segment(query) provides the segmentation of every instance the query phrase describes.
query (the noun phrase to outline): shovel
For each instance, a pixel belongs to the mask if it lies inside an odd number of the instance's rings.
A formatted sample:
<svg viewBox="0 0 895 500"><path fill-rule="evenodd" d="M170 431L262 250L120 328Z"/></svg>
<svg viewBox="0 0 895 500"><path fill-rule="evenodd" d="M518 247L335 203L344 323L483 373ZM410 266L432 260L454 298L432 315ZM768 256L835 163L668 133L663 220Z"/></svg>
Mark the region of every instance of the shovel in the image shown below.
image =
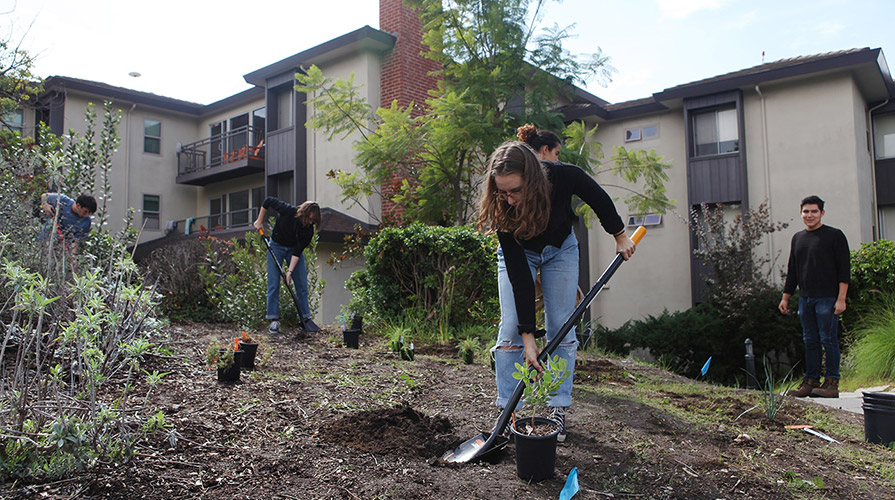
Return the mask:
<svg viewBox="0 0 895 500"><path fill-rule="evenodd" d="M479 459L505 447L509 440L501 434L507 426L516 406L520 400L524 391L524 381L520 380L498 419L493 431L489 433L482 433L462 443L459 447L445 452L441 458L444 462L455 463L465 463ZM613 260L590 290L579 303L571 315L553 338L541 352L537 358L539 363L543 365L569 331L572 329L597 295L624 261L622 254L617 254ZM637 245L646 232L645 227L641 226L633 233L632 240Z"/></svg>
<svg viewBox="0 0 895 500"><path fill-rule="evenodd" d="M281 277L293 300L299 316L301 315L301 309L296 295L293 286L287 282L285 273L280 262L276 257L267 239L264 235L264 228L259 228L258 230L261 236L261 239L264 243L271 257L276 264ZM300 320L302 330L304 330L304 321Z"/></svg>

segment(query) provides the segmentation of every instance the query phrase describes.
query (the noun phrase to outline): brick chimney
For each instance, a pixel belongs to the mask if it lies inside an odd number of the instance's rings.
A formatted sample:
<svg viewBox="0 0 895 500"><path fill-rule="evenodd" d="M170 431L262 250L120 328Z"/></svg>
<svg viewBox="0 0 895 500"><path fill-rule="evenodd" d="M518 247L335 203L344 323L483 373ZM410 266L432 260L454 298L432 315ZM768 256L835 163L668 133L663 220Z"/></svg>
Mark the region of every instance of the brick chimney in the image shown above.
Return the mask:
<svg viewBox="0 0 895 500"><path fill-rule="evenodd" d="M393 51L384 57L381 69L381 106L388 109L395 100L402 109L413 101L415 105L413 114L418 115L425 106L429 90L437 87L437 78L428 73L441 69L438 63L424 57L421 53L425 48L422 44L422 25L415 11L403 5L402 0L380 0L380 30L394 34L397 38ZM404 211L388 200L383 198L382 205L383 219L400 219ZM404 177L402 172L396 170L383 187L384 196L394 192L395 187L400 185Z"/></svg>

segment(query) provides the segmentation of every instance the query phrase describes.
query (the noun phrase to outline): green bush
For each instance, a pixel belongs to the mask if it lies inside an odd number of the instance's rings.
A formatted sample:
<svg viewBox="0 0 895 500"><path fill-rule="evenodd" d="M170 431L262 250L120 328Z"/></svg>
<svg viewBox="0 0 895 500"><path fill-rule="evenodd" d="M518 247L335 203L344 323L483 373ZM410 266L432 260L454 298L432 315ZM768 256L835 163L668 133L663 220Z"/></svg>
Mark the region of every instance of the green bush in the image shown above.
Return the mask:
<svg viewBox="0 0 895 500"><path fill-rule="evenodd" d="M497 295L496 264L496 238L482 235L467 226L450 227L428 226L418 223L402 228L386 228L373 237L365 249L366 270L355 274L351 281L352 293L361 296L359 302L369 304L380 317L400 317L403 311L410 308L419 308L428 312L443 327L465 321L474 310L480 315L482 307L495 302L488 300Z"/></svg>
<svg viewBox="0 0 895 500"><path fill-rule="evenodd" d="M851 253L851 282L848 293L848 307L842 316L843 323L849 330L859 324L863 316L871 314L880 306L882 296L895 294L895 243L889 240L881 240L869 243L862 243L861 247ZM859 333L855 332L854 337L858 339Z"/></svg>
<svg viewBox="0 0 895 500"><path fill-rule="evenodd" d="M875 385L882 381L892 381L895 377L895 294L889 294L878 300L881 305L877 310L864 316L856 330L856 341L849 350L843 363L843 372L853 385Z"/></svg>
<svg viewBox="0 0 895 500"><path fill-rule="evenodd" d="M753 341L757 373L762 373L761 358L766 355L771 361L774 372L786 372L794 363L802 361L804 352L799 321L795 316L783 316L776 309L779 299L779 291L769 289L743 303L742 313L736 320L727 318L711 303L703 303L684 311L670 313L666 310L659 316L649 316L645 319L628 322L616 330L599 329L595 331L597 346L614 353L627 354L634 348L647 348L651 354L674 372L693 378L699 377L701 368L711 355L712 361L706 379L729 384L742 384L745 380L744 342L748 338Z"/></svg>

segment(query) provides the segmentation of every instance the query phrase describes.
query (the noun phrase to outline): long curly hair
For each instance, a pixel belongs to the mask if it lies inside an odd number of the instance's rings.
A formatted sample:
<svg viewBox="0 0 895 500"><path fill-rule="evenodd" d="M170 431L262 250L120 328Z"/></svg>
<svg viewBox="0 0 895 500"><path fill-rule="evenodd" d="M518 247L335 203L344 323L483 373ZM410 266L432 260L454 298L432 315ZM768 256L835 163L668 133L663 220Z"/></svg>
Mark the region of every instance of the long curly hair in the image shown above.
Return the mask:
<svg viewBox="0 0 895 500"><path fill-rule="evenodd" d="M550 197L552 188L544 166L533 149L523 142L509 141L498 147L489 158L487 165L487 180L482 198L479 219L477 225L479 231L489 232L495 230L512 233L517 241L531 239L546 230L550 215ZM511 174L521 174L523 188L518 201L512 206L498 195L494 176Z"/></svg>
<svg viewBox="0 0 895 500"><path fill-rule="evenodd" d="M308 226L312 224L310 217L311 212L315 215L315 222L318 226L321 222L321 212L318 203L314 201L308 200L297 207L295 218L299 219L302 226Z"/></svg>

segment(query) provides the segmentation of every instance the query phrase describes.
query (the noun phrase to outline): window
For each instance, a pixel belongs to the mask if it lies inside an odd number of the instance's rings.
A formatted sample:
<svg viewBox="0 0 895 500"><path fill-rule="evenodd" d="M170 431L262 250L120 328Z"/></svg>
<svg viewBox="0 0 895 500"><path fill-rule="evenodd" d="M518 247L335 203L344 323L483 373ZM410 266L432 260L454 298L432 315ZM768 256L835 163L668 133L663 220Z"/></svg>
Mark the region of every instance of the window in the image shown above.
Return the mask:
<svg viewBox="0 0 895 500"><path fill-rule="evenodd" d="M211 230L220 227L222 222L221 217L223 210L223 198L221 197L209 198L209 210L208 227L205 229Z"/></svg>
<svg viewBox="0 0 895 500"><path fill-rule="evenodd" d="M895 158L895 114L890 114L886 115L876 116L873 118L874 124L873 129L875 153L875 158L880 159Z"/></svg>
<svg viewBox="0 0 895 500"><path fill-rule="evenodd" d="M293 126L293 97L294 91L291 85L276 90L275 96L276 104L276 120L271 129L278 130Z"/></svg>
<svg viewBox="0 0 895 500"><path fill-rule="evenodd" d="M229 200L228 207L230 214L230 226L233 227L245 225L249 224L249 189L237 192L228 195Z"/></svg>
<svg viewBox="0 0 895 500"><path fill-rule="evenodd" d="M641 129L637 128L635 129L627 129L625 132L625 142L632 142L641 140Z"/></svg>
<svg viewBox="0 0 895 500"><path fill-rule="evenodd" d="M143 225L145 230L160 230L160 196L156 195L149 195L143 194Z"/></svg>
<svg viewBox="0 0 895 500"><path fill-rule="evenodd" d="M157 120L144 119L144 153L160 154L161 148L160 149L161 139L161 122Z"/></svg>
<svg viewBox="0 0 895 500"><path fill-rule="evenodd" d="M652 125L639 128L625 129L625 142L634 142L644 140L654 139L658 137L658 125Z"/></svg>
<svg viewBox="0 0 895 500"><path fill-rule="evenodd" d="M3 115L2 120L5 125L8 129L12 131L17 132L22 136L23 130L23 112L20 108Z"/></svg>
<svg viewBox="0 0 895 500"><path fill-rule="evenodd" d="M736 109L724 109L711 111L694 115L693 122L694 128L695 156L703 156L735 152L739 151L738 136L737 114Z"/></svg>
<svg viewBox="0 0 895 500"><path fill-rule="evenodd" d="M653 139L658 137L658 125L653 125L651 126L643 127L642 132L644 140Z"/></svg>
<svg viewBox="0 0 895 500"><path fill-rule="evenodd" d="M638 226L654 226L661 225L662 219L661 214L657 214L647 213L649 214L633 215L629 216L627 224L629 226L635 227Z"/></svg>

